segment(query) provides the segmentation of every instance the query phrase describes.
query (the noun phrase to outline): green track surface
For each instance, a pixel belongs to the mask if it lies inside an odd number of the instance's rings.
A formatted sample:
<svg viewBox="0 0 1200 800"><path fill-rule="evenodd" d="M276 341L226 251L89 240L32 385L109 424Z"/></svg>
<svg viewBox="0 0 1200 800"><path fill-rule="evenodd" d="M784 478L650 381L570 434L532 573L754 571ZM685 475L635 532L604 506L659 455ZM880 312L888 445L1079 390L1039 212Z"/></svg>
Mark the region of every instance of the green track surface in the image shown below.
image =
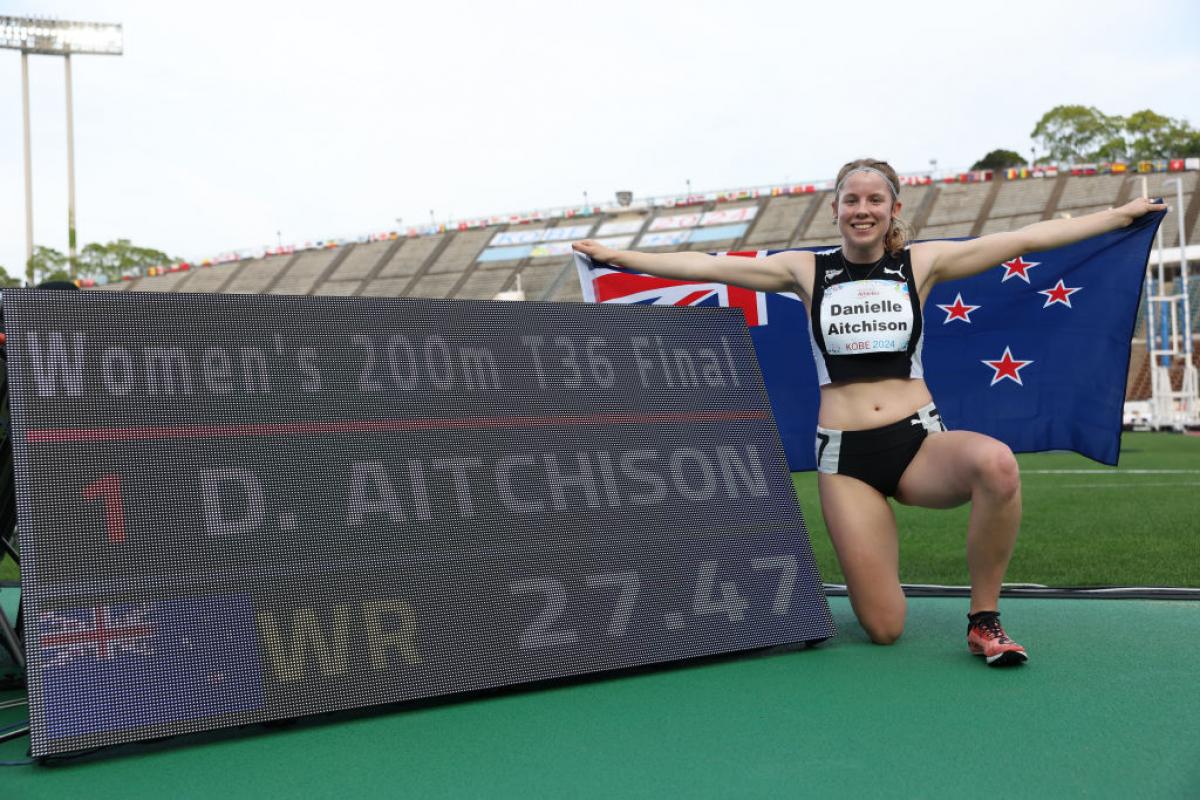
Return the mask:
<svg viewBox="0 0 1200 800"><path fill-rule="evenodd" d="M843 598L830 601L842 634L814 650L775 654L750 654L697 664L419 707L303 722L287 729L262 729L128 747L56 767L0 767L0 798L546 797L947 797L978 796L1200 798L1200 693L1196 688L1196 643L1200 638L1200 603L1176 601L1018 599L1005 602L1005 625L1032 653L1028 666L991 670L964 650L965 600L937 598L911 599L908 631L896 646L879 648L866 641ZM23 758L27 742L0 744L0 759ZM0 713L0 727L24 717L10 709Z"/></svg>

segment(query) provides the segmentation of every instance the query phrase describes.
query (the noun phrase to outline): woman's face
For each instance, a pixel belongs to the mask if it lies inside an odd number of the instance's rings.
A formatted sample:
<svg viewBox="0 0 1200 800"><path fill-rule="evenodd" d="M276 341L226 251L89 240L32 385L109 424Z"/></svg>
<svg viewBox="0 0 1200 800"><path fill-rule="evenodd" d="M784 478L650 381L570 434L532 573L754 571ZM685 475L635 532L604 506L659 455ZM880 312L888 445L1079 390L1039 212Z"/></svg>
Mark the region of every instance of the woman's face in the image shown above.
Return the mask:
<svg viewBox="0 0 1200 800"><path fill-rule="evenodd" d="M892 215L899 213L901 203L895 200L887 183L880 175L867 172L851 172L845 180L840 193L834 202L838 226L844 241L858 249L872 249L882 242L889 228Z"/></svg>

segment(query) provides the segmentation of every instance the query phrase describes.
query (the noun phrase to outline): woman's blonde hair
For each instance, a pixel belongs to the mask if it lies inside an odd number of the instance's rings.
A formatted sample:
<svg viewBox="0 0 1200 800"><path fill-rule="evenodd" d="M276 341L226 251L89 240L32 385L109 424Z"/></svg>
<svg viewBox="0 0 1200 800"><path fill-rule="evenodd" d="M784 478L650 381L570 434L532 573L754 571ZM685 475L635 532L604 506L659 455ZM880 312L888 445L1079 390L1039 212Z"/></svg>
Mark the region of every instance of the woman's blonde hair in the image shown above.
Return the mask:
<svg viewBox="0 0 1200 800"><path fill-rule="evenodd" d="M838 172L835 191L835 203L840 195L842 185L847 176L858 171L876 173L885 179L893 196L893 202L897 201L900 181L896 172L886 161L866 158L846 163ZM899 254L908 242L911 235L908 225L897 215L892 215L890 224L884 238L885 249L892 254Z"/></svg>

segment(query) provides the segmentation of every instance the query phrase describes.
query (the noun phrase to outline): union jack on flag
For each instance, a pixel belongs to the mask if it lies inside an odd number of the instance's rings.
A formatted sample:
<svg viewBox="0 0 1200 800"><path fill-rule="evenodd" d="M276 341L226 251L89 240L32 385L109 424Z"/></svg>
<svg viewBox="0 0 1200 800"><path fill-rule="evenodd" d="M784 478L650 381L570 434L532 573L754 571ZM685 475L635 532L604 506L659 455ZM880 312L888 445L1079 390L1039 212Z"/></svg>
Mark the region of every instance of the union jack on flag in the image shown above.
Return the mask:
<svg viewBox="0 0 1200 800"><path fill-rule="evenodd" d="M151 655L155 631L151 620L151 605L143 603L101 606L49 612L42 616L40 642L44 668L52 668L64 666L77 659L109 660L126 655Z"/></svg>
<svg viewBox="0 0 1200 800"><path fill-rule="evenodd" d="M699 283L664 279L577 259L577 266L584 297L588 302L709 307L730 307L742 309L748 326L755 327L768 324L767 294L719 283ZM769 251L739 251L716 254L753 258L766 256Z"/></svg>

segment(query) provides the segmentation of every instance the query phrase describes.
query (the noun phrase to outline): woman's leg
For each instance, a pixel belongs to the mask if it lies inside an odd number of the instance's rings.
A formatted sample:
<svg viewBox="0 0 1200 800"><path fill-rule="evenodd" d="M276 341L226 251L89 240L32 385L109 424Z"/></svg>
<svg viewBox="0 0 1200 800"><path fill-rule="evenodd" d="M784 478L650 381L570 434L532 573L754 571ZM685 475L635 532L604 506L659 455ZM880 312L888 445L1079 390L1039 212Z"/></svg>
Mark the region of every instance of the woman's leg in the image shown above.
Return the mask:
<svg viewBox="0 0 1200 800"><path fill-rule="evenodd" d="M964 431L933 433L924 440L917 455L902 475L896 497L903 504L932 508L950 508L971 501L967 540L967 559L971 585L971 613L997 610L1001 586L1018 533L1021 515L1020 477L1016 461L1008 446L985 435Z"/></svg>
<svg viewBox="0 0 1200 800"><path fill-rule="evenodd" d="M852 607L861 625L876 644L892 644L903 631L906 606L898 575L898 543L894 515L885 497L864 482L844 475L819 473L818 482L823 516L845 577Z"/></svg>

